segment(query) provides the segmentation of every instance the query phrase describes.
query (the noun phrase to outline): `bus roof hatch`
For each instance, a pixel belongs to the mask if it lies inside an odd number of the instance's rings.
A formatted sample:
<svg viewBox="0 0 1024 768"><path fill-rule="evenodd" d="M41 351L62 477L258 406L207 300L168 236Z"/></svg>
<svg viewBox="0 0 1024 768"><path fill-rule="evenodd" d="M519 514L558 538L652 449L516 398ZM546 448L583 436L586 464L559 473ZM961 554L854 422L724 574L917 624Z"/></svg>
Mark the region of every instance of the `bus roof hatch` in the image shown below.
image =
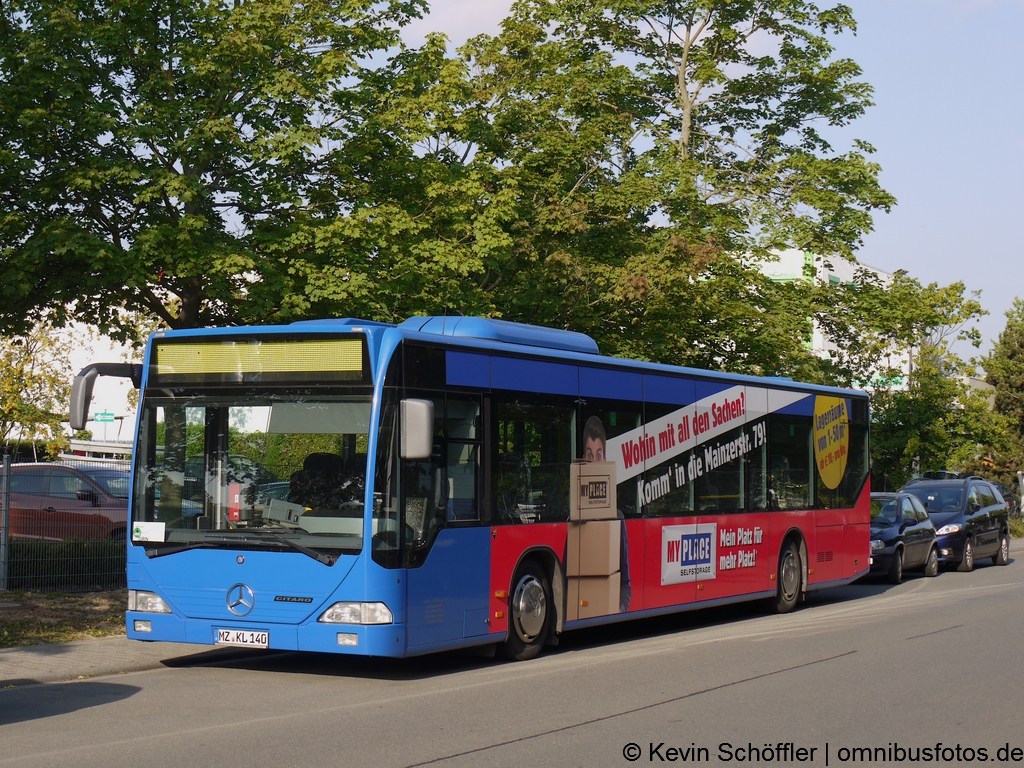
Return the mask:
<svg viewBox="0 0 1024 768"><path fill-rule="evenodd" d="M463 338L469 338L592 354L599 354L598 345L590 336L581 333L501 320L476 317L451 316L447 317L411 317L398 327L405 330Z"/></svg>

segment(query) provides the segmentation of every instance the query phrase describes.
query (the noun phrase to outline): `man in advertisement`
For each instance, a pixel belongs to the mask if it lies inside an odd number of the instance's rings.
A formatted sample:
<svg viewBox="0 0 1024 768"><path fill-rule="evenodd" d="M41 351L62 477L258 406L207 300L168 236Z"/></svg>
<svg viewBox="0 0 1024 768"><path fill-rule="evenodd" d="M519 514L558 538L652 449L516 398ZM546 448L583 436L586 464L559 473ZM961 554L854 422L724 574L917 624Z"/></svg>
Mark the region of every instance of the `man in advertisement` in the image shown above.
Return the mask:
<svg viewBox="0 0 1024 768"><path fill-rule="evenodd" d="M584 428L584 459L588 462L607 462L606 451L606 433L603 423L599 417L591 416L587 421ZM616 510L621 527L620 544L620 598L619 611L623 613L628 611L631 598L631 588L628 553L627 531L624 516L620 510Z"/></svg>

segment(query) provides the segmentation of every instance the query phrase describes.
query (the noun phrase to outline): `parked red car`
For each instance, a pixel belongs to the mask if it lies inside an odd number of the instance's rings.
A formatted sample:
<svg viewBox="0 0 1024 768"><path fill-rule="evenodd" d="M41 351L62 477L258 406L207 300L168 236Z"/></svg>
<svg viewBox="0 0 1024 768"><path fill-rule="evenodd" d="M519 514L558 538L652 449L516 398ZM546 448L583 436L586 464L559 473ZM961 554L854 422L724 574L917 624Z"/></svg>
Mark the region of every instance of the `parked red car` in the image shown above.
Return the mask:
<svg viewBox="0 0 1024 768"><path fill-rule="evenodd" d="M124 539L127 531L127 507L129 492L129 471L116 466L99 464L66 465L40 463L12 464L10 480L10 537L15 538L54 541L69 539L97 540L108 539Z"/></svg>

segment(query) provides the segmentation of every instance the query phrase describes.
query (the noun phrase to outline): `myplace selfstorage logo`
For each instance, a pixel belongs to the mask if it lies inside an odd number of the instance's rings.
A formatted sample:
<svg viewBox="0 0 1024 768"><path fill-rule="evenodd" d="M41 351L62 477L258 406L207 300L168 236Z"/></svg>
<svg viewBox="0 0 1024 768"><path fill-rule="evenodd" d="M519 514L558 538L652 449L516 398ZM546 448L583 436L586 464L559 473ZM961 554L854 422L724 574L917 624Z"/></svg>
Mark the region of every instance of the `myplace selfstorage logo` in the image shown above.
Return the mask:
<svg viewBox="0 0 1024 768"><path fill-rule="evenodd" d="M588 479L580 483L581 506L603 506L607 504L608 498L608 479Z"/></svg>
<svg viewBox="0 0 1024 768"><path fill-rule="evenodd" d="M716 578L716 553L717 523L664 526L662 530L662 572L661 585L667 585L707 580Z"/></svg>

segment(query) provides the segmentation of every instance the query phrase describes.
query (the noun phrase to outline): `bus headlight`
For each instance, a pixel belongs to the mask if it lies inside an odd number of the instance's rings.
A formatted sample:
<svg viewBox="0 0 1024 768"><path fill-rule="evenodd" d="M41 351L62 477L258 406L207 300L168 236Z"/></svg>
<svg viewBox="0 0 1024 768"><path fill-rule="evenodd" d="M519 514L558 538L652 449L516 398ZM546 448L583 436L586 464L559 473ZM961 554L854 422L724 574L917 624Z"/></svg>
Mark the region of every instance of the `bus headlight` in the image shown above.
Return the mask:
<svg viewBox="0 0 1024 768"><path fill-rule="evenodd" d="M393 615L384 603L338 602L329 607L319 618L317 622L341 624L393 624Z"/></svg>
<svg viewBox="0 0 1024 768"><path fill-rule="evenodd" d="M152 592L147 591L129 590L127 607L128 611L169 613L173 612L160 596Z"/></svg>

